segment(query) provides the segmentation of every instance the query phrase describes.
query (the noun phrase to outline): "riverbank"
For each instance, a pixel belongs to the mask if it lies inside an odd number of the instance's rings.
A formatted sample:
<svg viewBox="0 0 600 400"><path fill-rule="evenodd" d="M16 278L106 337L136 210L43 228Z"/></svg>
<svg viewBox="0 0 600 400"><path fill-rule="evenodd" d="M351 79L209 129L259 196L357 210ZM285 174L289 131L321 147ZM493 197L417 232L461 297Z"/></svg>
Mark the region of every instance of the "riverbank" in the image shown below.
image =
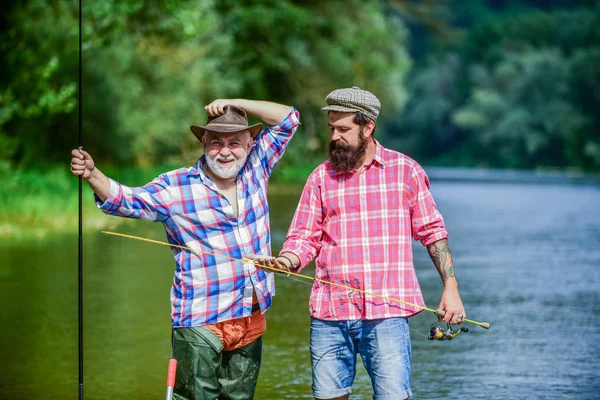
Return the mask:
<svg viewBox="0 0 600 400"><path fill-rule="evenodd" d="M0 174L3 185L0 189L0 237L9 237L13 239L30 238L43 238L53 234L76 232L79 224L79 208L78 179L73 176L67 168L53 168L44 171L38 170L23 171L19 170ZM82 201L83 227L84 231L114 228L126 220L108 216L97 209L92 191L84 181L82 189ZM299 194L310 170L283 168L273 179L269 187L269 193L286 194ZM121 182L134 186L142 185L152 180L162 172L174 169L174 166L160 166L148 169L131 169L124 171L113 168L104 170L106 174Z"/></svg>
<svg viewBox="0 0 600 400"><path fill-rule="evenodd" d="M0 176L4 184L0 189L0 237L21 238L42 238L52 234L61 233L76 232L79 224L78 187L78 179L72 176L67 168L53 168L48 170L16 171ZM600 181L598 175L583 174L578 172L547 171L497 170L458 168L424 167L432 182L441 181L462 181L507 183L592 184L597 185ZM313 166L301 168L284 165L275 172L269 185L269 194L289 196L289 201L296 202L306 178L312 170ZM124 219L107 216L98 210L93 200L93 192L84 182L83 189L83 230L96 230L113 228L122 223ZM148 169L131 169L124 171L117 169L106 169L106 173L119 181L132 185L141 185L150 181L164 171L171 170L173 166L160 166Z"/></svg>
<svg viewBox="0 0 600 400"><path fill-rule="evenodd" d="M9 175L3 177L4 184L0 191L0 237L23 238L23 237L42 238L54 233L65 232L72 232L77 230L79 221L78 180L68 172L57 168L47 171L16 171ZM93 191L84 183L82 192L83 196L82 209L86 228L104 228L110 226L111 222L97 209L93 200Z"/></svg>
<svg viewBox="0 0 600 400"><path fill-rule="evenodd" d="M78 179L72 175L67 166L49 168L45 170L28 170L0 171L0 180L4 183L0 189L0 237L22 238L26 237L35 238L42 238L52 234L67 232L76 232L79 224L79 202ZM120 219L107 216L97 209L94 200L92 191L85 182L82 187L82 211L85 230L115 227L120 223ZM116 179L135 185L141 185L151 180L169 167L163 166L161 168L121 170L117 168L106 168L105 172Z"/></svg>

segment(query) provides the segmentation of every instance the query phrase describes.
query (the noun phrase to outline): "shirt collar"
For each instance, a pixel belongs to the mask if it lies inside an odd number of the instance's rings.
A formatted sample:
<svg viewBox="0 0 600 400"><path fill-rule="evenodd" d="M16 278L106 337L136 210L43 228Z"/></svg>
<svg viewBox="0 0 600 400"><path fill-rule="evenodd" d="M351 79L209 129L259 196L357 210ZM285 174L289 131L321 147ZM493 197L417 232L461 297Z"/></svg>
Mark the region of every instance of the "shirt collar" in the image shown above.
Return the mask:
<svg viewBox="0 0 600 400"><path fill-rule="evenodd" d="M382 166L383 167L385 166L384 149L384 147L379 144L379 142L374 139L373 139L376 146L376 151L373 157L369 162L368 164L364 164L364 165L360 167L358 171L361 172L365 170L373 165L377 164Z"/></svg>
<svg viewBox="0 0 600 400"><path fill-rule="evenodd" d="M188 171L188 176L200 176L203 180L206 176L206 174L202 167L205 163L205 155L202 155L198 160L196 164Z"/></svg>
<svg viewBox="0 0 600 400"><path fill-rule="evenodd" d="M384 149L384 148L377 140L373 139L376 145L376 152L373 158L369 164L369 165L373 163L377 163L384 167L385 166Z"/></svg>

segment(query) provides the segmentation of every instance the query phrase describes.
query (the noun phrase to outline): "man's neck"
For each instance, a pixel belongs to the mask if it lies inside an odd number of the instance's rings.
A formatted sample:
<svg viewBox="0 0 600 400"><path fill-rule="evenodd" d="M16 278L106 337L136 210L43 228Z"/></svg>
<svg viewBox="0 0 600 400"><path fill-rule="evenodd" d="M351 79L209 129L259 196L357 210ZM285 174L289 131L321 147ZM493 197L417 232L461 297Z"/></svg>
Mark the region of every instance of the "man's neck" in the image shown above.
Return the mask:
<svg viewBox="0 0 600 400"><path fill-rule="evenodd" d="M236 177L228 179L224 179L217 176L213 173L211 171L210 176L213 181L219 189L224 190L230 189L236 185Z"/></svg>
<svg viewBox="0 0 600 400"><path fill-rule="evenodd" d="M367 147L365 150L365 152L364 156L360 159L355 168L356 170L360 169L363 165L365 165L369 164L374 157L376 153L376 145L375 140L371 138L368 142Z"/></svg>

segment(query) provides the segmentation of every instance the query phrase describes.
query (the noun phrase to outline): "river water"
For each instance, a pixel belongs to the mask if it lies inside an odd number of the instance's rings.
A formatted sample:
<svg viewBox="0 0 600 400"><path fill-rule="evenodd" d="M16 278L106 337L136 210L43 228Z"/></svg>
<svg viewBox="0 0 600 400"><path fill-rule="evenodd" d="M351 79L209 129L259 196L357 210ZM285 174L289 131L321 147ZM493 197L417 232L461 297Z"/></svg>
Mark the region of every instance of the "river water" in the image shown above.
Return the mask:
<svg viewBox="0 0 600 400"><path fill-rule="evenodd" d="M451 342L430 342L424 337L435 318L432 313L422 313L410 321L413 350L412 387L415 399L461 398L466 399L600 399L600 207L600 186L582 184L529 182L525 183L445 181L432 179L432 191L447 224L463 301L469 318L492 323L490 331L474 326ZM170 356L169 292L174 264L168 247L109 236L91 228L84 236L84 393L86 399L164 399L167 362ZM77 234L24 241L4 241L0 248L0 287L2 334L0 373L0 399L76 399L78 391L77 336ZM263 362L255 399L311 399L310 361L308 351L309 324L308 305L310 284L277 276L277 295L267 315L268 330L264 337ZM288 191L273 186L270 195L274 250L279 250L299 195L300 187ZM416 268L428 307L436 308L442 288L440 278L421 244L414 244ZM130 220L114 230L164 241L161 225ZM371 399L370 381L361 365L358 371L351 399Z"/></svg>

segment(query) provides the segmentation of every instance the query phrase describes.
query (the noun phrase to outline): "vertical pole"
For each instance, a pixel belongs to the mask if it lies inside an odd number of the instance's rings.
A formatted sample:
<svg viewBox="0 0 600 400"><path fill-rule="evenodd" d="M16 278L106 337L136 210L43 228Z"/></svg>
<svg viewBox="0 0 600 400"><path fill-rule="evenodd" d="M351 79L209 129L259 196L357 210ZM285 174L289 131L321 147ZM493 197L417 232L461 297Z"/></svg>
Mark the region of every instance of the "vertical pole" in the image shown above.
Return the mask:
<svg viewBox="0 0 600 400"><path fill-rule="evenodd" d="M79 400L83 400L83 224L82 201L82 178L80 175L78 188L79 208L79 226L78 249L78 376ZM82 148L82 92L82 0L79 0L79 57L78 80L78 148Z"/></svg>

